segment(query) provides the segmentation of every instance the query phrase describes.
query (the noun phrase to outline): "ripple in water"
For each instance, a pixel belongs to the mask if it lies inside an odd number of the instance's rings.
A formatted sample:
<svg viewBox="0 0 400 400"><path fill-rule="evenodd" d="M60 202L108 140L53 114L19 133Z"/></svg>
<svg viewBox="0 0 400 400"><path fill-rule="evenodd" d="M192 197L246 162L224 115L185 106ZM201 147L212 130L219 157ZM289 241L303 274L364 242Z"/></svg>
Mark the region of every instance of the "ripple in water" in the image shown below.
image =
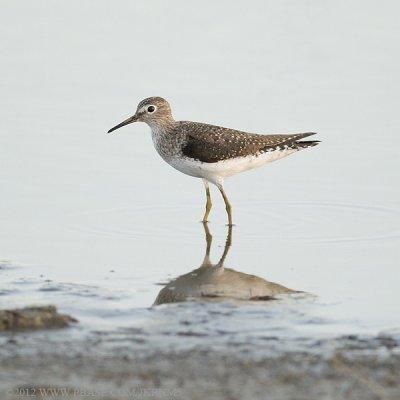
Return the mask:
<svg viewBox="0 0 400 400"><path fill-rule="evenodd" d="M338 243L400 239L400 210L383 206L365 205L347 203L251 202L244 207L239 206L235 207L237 224L245 239L280 239L321 243L327 242ZM70 216L71 222L68 229L87 233L97 236L112 236L128 238L150 238L155 240L174 241L178 240L182 243L188 243L197 237L197 227L193 218L193 224L175 224L185 215L195 218L202 212L197 206L187 206L145 205L106 209L77 214ZM260 224L260 220L265 220L268 224Z"/></svg>

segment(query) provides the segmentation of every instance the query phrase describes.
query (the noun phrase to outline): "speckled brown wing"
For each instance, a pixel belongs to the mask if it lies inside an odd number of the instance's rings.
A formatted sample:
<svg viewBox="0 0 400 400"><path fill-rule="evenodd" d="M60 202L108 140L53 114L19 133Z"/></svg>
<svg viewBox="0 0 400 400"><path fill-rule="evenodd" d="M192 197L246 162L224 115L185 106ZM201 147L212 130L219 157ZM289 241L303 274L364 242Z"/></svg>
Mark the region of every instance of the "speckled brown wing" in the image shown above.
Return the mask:
<svg viewBox="0 0 400 400"><path fill-rule="evenodd" d="M182 121L179 127L180 131L186 135L186 140L182 150L183 155L193 159L208 163L212 163L236 157L242 157L254 154L258 154L281 146L296 147L297 145L296 141L316 133L283 134L265 135L248 133L227 128L201 123Z"/></svg>

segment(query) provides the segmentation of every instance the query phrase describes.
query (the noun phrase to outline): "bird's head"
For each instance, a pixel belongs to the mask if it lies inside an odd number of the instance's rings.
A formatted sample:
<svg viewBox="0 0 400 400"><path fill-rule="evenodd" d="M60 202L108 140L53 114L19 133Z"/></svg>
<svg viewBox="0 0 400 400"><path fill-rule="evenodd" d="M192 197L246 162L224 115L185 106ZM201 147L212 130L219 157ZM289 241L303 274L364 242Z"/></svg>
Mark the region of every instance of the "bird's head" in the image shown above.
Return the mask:
<svg viewBox="0 0 400 400"><path fill-rule="evenodd" d="M147 123L150 127L161 126L173 122L173 119L170 106L168 102L164 99L160 97L150 97L141 101L138 105L135 114L112 128L107 132L110 133L117 129L134 122L143 122Z"/></svg>

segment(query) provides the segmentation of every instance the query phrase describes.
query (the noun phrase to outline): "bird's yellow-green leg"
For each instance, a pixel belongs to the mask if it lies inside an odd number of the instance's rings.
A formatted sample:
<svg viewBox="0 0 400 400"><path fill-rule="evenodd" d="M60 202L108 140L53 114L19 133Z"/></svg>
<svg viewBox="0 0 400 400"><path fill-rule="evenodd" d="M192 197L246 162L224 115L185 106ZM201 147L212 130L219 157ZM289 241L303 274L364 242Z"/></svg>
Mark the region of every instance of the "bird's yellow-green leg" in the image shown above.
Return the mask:
<svg viewBox="0 0 400 400"><path fill-rule="evenodd" d="M204 223L208 222L208 217L212 207L212 203L211 198L209 185L207 181L203 179L204 187L205 185L206 195L206 206L205 211L202 222Z"/></svg>
<svg viewBox="0 0 400 400"><path fill-rule="evenodd" d="M228 216L228 226L233 226L232 217L232 207L224 190L222 185L219 185L218 187L220 191L225 203L226 209Z"/></svg>
<svg viewBox="0 0 400 400"><path fill-rule="evenodd" d="M220 267L223 267L224 263L232 244L232 225L229 225L228 230L227 238L226 239L224 251L217 265Z"/></svg>

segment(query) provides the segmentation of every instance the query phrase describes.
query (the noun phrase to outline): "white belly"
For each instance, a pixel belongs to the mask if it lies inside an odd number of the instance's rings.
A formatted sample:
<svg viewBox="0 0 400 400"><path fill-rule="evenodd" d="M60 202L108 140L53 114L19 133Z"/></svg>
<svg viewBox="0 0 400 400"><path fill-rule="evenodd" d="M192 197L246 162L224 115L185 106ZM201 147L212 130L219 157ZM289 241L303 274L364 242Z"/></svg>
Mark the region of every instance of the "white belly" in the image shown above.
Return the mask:
<svg viewBox="0 0 400 400"><path fill-rule="evenodd" d="M253 169L261 166L269 162L271 162L287 156L297 151L296 149L289 149L285 150L277 150L261 154L257 156L252 155L233 159L220 161L215 163L206 163L186 158L173 158L166 161L174 168L188 175L204 179L215 184L222 183L224 179L241 172Z"/></svg>

